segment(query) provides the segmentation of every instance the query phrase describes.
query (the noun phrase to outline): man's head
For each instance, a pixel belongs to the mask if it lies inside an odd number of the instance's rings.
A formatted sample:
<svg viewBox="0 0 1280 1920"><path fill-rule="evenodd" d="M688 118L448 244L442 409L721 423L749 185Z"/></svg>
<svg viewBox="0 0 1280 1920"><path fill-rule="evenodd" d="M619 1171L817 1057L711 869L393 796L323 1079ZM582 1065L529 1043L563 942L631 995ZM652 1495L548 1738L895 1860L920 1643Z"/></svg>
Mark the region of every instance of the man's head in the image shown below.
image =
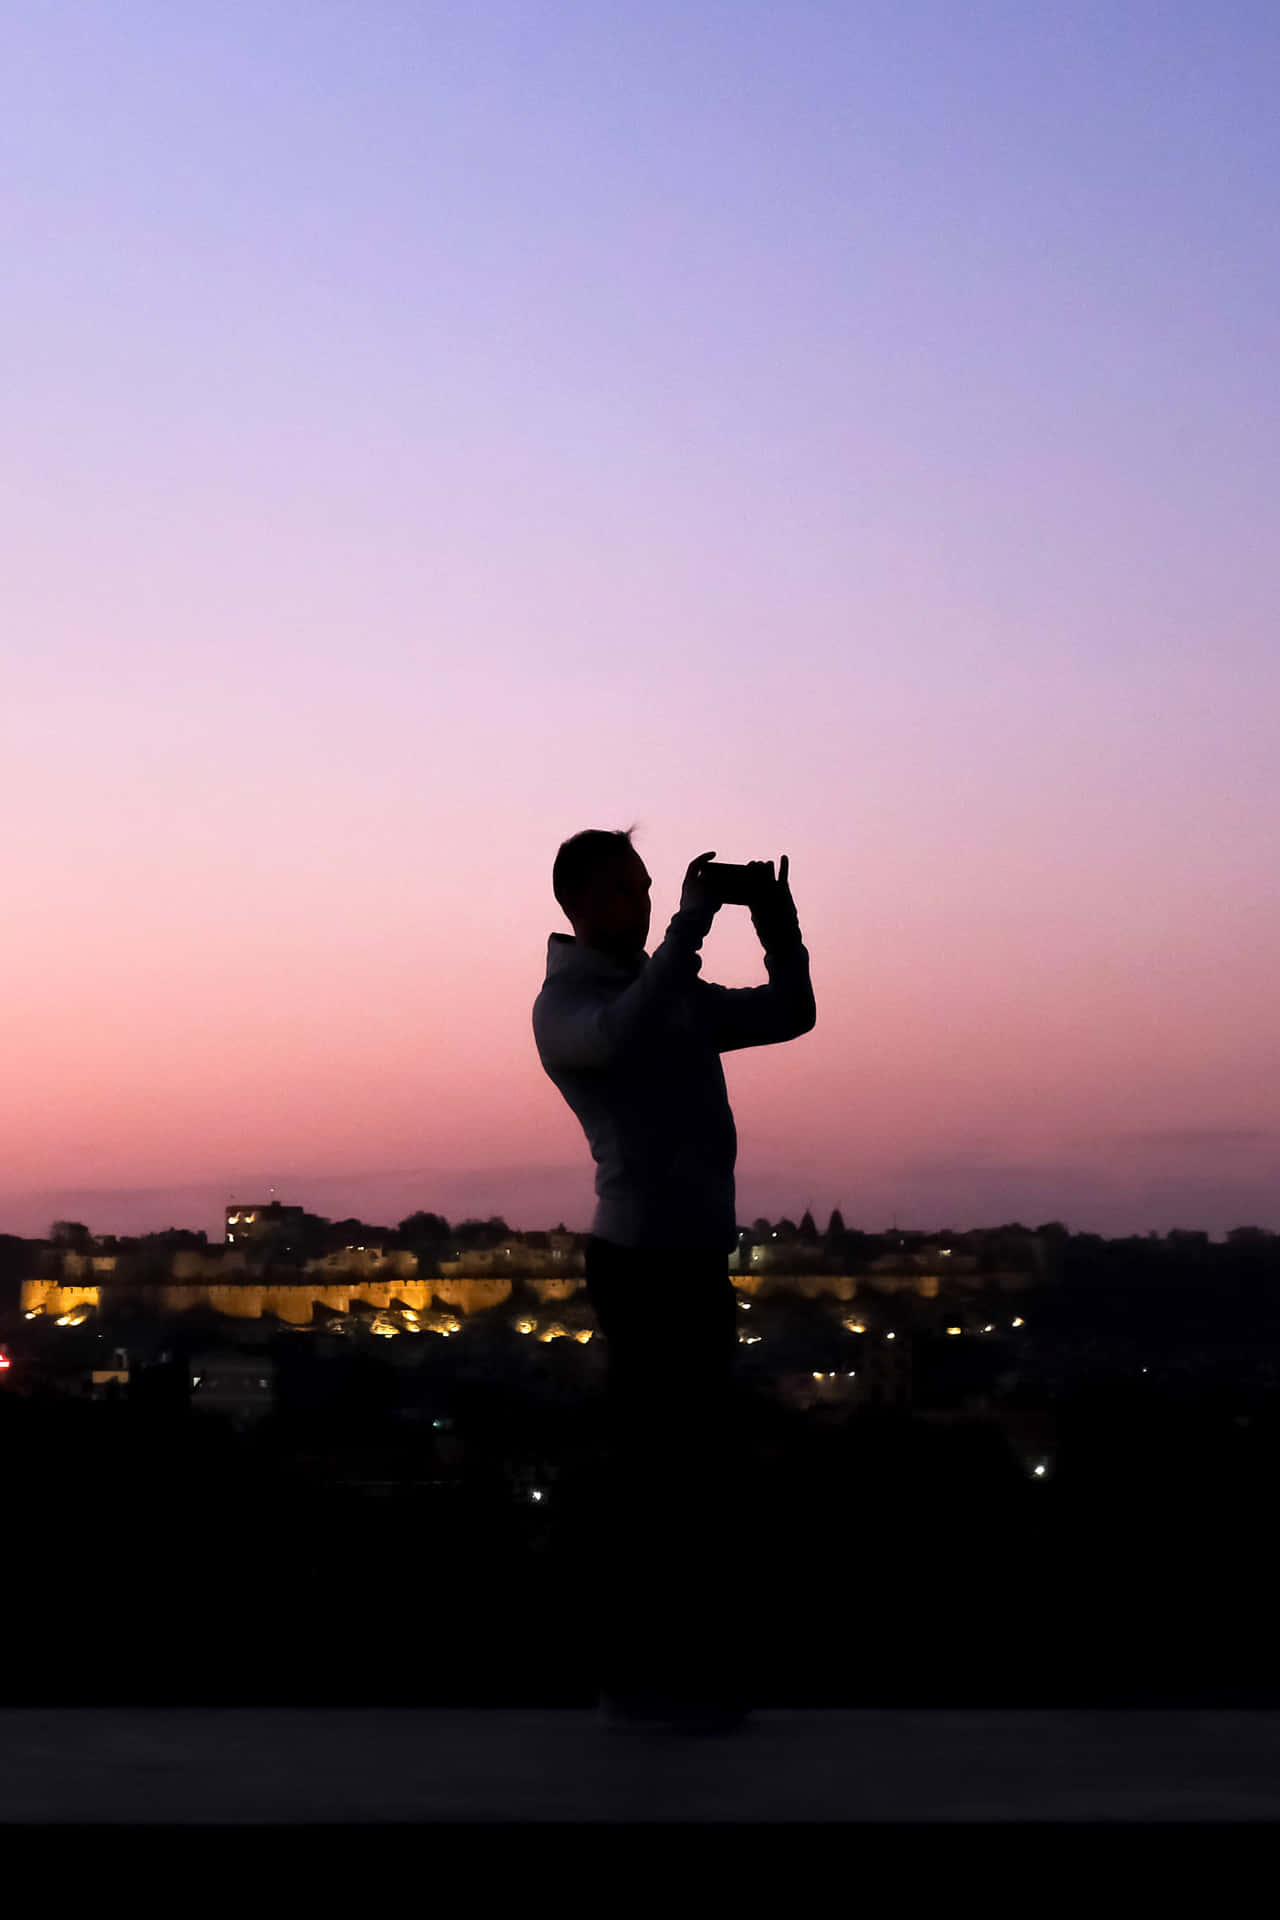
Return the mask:
<svg viewBox="0 0 1280 1920"><path fill-rule="evenodd" d="M580 943L624 960L644 950L650 925L650 877L644 863L631 844L632 829L615 832L588 829L560 845L553 869L553 890Z"/></svg>

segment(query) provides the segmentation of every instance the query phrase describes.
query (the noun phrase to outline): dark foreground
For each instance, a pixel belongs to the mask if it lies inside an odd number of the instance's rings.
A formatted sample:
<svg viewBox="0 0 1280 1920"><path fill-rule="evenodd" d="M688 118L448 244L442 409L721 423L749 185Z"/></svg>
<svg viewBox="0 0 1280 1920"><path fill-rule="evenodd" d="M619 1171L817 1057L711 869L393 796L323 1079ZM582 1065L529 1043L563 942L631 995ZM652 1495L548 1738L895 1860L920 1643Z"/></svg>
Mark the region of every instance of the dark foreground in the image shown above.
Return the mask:
<svg viewBox="0 0 1280 1920"><path fill-rule="evenodd" d="M740 1823L1275 1822L1280 1814L1280 1712L1256 1710L761 1710L745 1733L723 1737L633 1736L604 1731L590 1709L250 1708L28 1708L0 1710L0 1791L4 1823L237 1825L388 1823Z"/></svg>

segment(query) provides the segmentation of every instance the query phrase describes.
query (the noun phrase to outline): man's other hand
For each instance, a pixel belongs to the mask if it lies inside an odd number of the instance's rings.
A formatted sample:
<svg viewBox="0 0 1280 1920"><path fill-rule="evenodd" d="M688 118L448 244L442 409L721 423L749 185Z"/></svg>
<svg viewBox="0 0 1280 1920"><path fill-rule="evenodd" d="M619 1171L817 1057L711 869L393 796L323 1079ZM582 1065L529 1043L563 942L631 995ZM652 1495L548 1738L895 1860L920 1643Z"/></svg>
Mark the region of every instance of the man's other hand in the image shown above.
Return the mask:
<svg viewBox="0 0 1280 1920"><path fill-rule="evenodd" d="M754 863L761 868L760 886L750 910L753 925L766 951L801 942L801 937L797 913L789 885L789 855L783 854L780 859L777 880L771 879L768 862Z"/></svg>

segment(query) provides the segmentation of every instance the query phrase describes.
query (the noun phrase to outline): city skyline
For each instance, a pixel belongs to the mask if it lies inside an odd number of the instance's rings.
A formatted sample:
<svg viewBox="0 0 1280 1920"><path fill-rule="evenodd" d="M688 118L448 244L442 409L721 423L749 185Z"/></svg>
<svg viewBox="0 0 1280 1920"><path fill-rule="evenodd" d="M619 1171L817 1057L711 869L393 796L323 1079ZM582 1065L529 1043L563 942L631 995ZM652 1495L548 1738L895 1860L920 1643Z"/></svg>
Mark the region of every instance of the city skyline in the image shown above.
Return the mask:
<svg viewBox="0 0 1280 1920"><path fill-rule="evenodd" d="M351 1219L392 1232L414 1212L434 1213L446 1219L452 1228L502 1219L513 1235L555 1232L559 1227L580 1237L590 1231L590 1205L578 1224L564 1215L532 1222L502 1208L453 1210L407 1186L394 1185L401 1176L381 1176L389 1195L412 1192L413 1202L405 1211L382 1214L337 1207L325 1212L299 1198L292 1186L286 1195L263 1184L236 1196L226 1195L211 1214L205 1210L196 1217L161 1216L156 1203L165 1190L129 1196L110 1218L131 1223L111 1225L103 1214L91 1219L92 1205L56 1210L31 1229L0 1220L0 1235L46 1240L54 1223L75 1222L97 1236L126 1238L170 1231L205 1232L211 1245L221 1244L227 1211L232 1207L278 1204L287 1210L300 1208L311 1216L333 1222ZM968 1222L952 1217L856 1217L840 1204L819 1208L810 1203L765 1210L737 1210L743 1231L760 1218L773 1224L789 1220L798 1227L809 1213L820 1236L825 1235L833 1213L840 1213L845 1229L877 1236L894 1232L932 1236L946 1231L961 1235L990 1232L1015 1224L1032 1232L1049 1223L1064 1227L1070 1233L1097 1234L1106 1239L1165 1237L1171 1232L1206 1233L1211 1241L1221 1241L1235 1228L1277 1231L1259 1216L1241 1215L1216 1228L1185 1218L1170 1227L1119 1228L1113 1231L1037 1209ZM68 1189L60 1198L96 1204L109 1196ZM187 1189L201 1207L205 1204L206 1189ZM350 1185L339 1180L331 1183L336 1193L350 1192ZM34 1197L30 1203L33 1214L42 1202Z"/></svg>
<svg viewBox="0 0 1280 1920"><path fill-rule="evenodd" d="M1276 429L1280 18L1257 4L1015 11L999 6L653 6L631 16L491 0L477 9L144 4L90 15L28 10L0 21L0 93L12 154L0 192L11 274L0 334L16 380L7 425L1 782L11 827L3 952L0 1230L36 1237L66 1216L111 1233L215 1225L229 1196L272 1188L329 1217L398 1218L414 1209L585 1230L595 1197L583 1137L539 1067L529 1020L560 914L550 884L557 845L585 827L628 827L653 878L652 953L692 857L788 859L819 1014L799 1040L725 1058L738 1139L738 1214L965 1227L1057 1219L1105 1235L1280 1224L1276 689ZM702 978L742 987L767 977L744 909L726 907L703 945Z"/></svg>

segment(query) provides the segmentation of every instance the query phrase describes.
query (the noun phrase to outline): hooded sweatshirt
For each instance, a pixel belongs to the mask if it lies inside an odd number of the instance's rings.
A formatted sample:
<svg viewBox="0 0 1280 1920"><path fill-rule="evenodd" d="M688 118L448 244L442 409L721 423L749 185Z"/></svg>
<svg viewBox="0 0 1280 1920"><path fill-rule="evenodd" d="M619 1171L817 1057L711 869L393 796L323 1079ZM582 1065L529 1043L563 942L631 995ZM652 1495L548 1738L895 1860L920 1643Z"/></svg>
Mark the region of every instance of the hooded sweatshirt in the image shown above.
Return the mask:
<svg viewBox="0 0 1280 1920"><path fill-rule="evenodd" d="M596 1167L593 1235L622 1247L732 1251L737 1243L735 1177L737 1138L720 1058L723 1052L788 1040L810 1031L817 1022L806 947L795 937L764 953L769 983L739 990L700 980L700 948L714 916L701 907L677 910L658 949L622 962L580 943L574 936L552 931L548 939L546 976L532 1009L533 1031L541 1063L584 1129Z"/></svg>

